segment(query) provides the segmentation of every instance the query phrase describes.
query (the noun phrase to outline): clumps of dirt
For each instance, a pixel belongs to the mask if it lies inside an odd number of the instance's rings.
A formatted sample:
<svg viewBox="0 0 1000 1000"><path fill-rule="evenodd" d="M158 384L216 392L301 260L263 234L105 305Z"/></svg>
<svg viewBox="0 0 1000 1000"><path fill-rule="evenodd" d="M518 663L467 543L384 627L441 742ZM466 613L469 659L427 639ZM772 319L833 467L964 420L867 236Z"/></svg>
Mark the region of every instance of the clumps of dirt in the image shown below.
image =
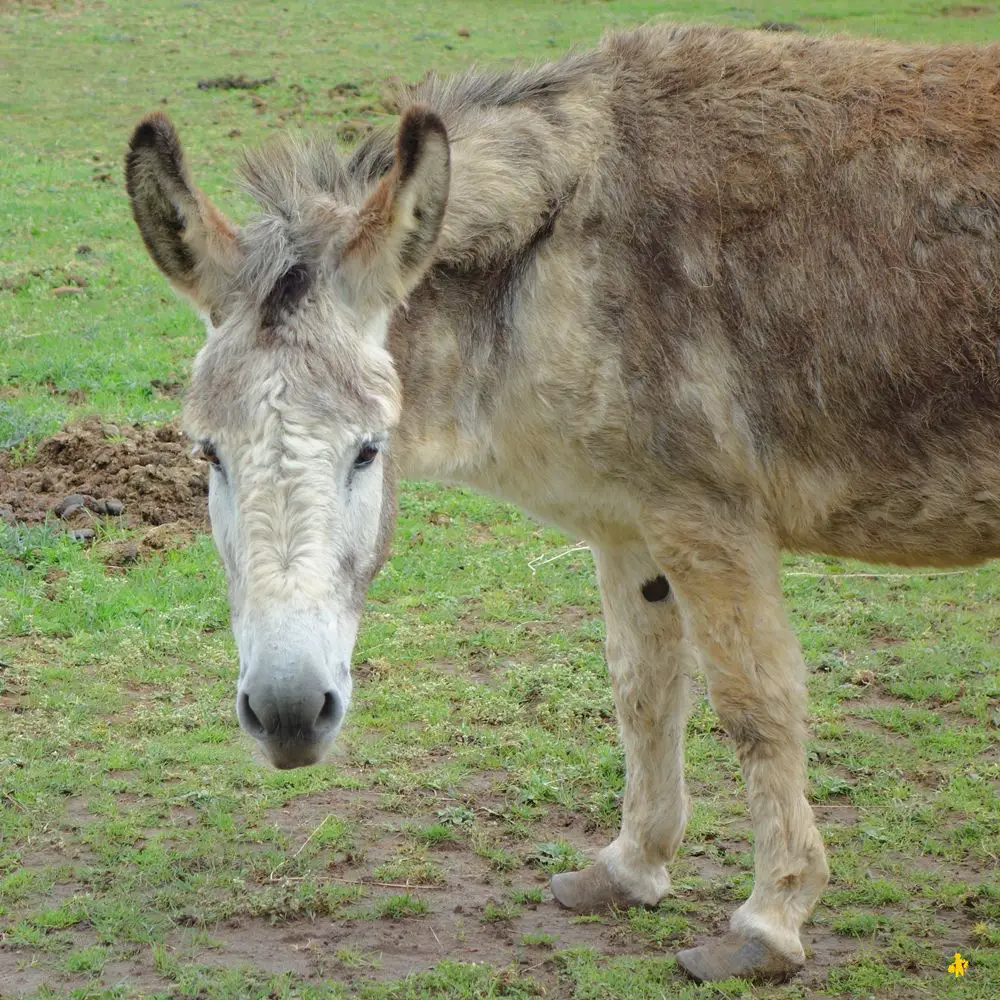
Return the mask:
<svg viewBox="0 0 1000 1000"><path fill-rule="evenodd" d="M765 31L782 33L797 32L802 32L806 29L793 22L788 22L768 20L762 22L757 26L758 30Z"/></svg>
<svg viewBox="0 0 1000 1000"><path fill-rule="evenodd" d="M190 536L194 531L207 530L207 465L191 457L191 444L174 424L154 427L116 425L89 418L73 424L38 445L30 462L18 464L11 453L0 452L0 516L5 520L30 524L48 521L63 525L83 542L93 537L94 522L102 518L118 518L118 522L132 527L164 527L165 531L153 532L147 548L164 548L166 535Z"/></svg>
<svg viewBox="0 0 1000 1000"><path fill-rule="evenodd" d="M943 7L940 12L942 16L951 17L970 17L989 16L996 13L996 9L993 5L973 4L956 4Z"/></svg>
<svg viewBox="0 0 1000 1000"><path fill-rule="evenodd" d="M195 530L187 520L180 520L169 523L147 528L139 540L127 539L105 543L101 548L102 558L109 568L122 570L136 563L153 553L183 547L194 542Z"/></svg>
<svg viewBox="0 0 1000 1000"><path fill-rule="evenodd" d="M178 381L168 381L157 379L153 379L150 383L151 388L160 396L170 398L174 398L180 395L183 390L183 383Z"/></svg>
<svg viewBox="0 0 1000 1000"><path fill-rule="evenodd" d="M197 84L198 89L230 89L253 90L274 83L276 79L274 75L260 78L248 78L243 74L236 76L224 76L199 80Z"/></svg>

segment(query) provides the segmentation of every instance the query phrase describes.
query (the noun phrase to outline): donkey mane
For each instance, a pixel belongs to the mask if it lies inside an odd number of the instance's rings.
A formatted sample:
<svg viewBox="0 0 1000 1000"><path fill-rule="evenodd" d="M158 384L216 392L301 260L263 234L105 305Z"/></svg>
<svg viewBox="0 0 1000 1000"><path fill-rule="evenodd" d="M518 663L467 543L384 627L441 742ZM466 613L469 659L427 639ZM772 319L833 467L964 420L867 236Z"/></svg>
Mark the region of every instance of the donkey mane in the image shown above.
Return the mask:
<svg viewBox="0 0 1000 1000"><path fill-rule="evenodd" d="M467 72L450 78L431 75L399 92L398 105L401 114L418 105L430 108L445 122L452 150L452 183L445 219L435 255L435 265L449 270L473 271L530 252L552 231L553 221L596 159L598 116L571 113L584 101L594 108L599 52L571 55L555 63L505 72ZM339 153L332 139L285 136L245 155L240 170L244 187L264 212L246 227L241 237L245 255L240 284L252 294L266 321L291 308L308 290L309 278L330 240L331 221L337 220L337 206L357 207L395 163L395 128L383 127L371 132L347 157Z"/></svg>
<svg viewBox="0 0 1000 1000"><path fill-rule="evenodd" d="M304 196L325 193L342 200L361 198L390 169L394 161L395 126L381 126L364 137L348 157L340 155L332 138L312 138L305 141L288 133L260 148L245 152L241 172L245 188L266 211L292 220ZM557 109L557 99L566 95L595 68L597 52L571 55L557 62L503 72L478 72L474 69L448 78L429 73L418 83L404 86L397 95L397 109L402 112L415 105L426 105L443 119L453 141L468 134L469 128L478 126L484 113L517 105L543 117L550 125L557 126L565 121Z"/></svg>

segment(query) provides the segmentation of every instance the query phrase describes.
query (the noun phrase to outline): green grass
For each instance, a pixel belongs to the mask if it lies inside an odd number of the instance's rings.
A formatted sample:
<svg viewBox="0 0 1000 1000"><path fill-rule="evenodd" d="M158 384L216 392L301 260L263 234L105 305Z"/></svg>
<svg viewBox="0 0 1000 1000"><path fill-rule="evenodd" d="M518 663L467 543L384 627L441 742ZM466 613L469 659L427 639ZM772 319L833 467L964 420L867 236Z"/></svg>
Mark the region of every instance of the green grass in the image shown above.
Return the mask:
<svg viewBox="0 0 1000 1000"><path fill-rule="evenodd" d="M734 755L704 697L698 698L688 731L688 774L696 808L673 872L677 895L657 908L579 920L555 909L543 888L548 873L569 868L615 833L624 767L602 655L599 604L589 555L577 552L530 571L530 558L560 553L570 540L474 493L409 484L392 559L373 586L356 654L357 700L337 754L316 769L279 773L262 766L233 719L234 660L222 576L209 538L108 576L98 555L45 528L0 528L0 997L458 997L686 998L933 997L991 1000L1000 994L999 568L947 576L842 576L862 568L830 559L787 560L786 595L811 673L811 790L834 876L805 938L814 960L800 979L786 987L693 986L678 973L672 952L713 930L750 890L753 848ZM203 333L190 311L172 296L141 248L123 195L120 161L130 127L150 107L169 111L182 132L198 182L237 218L247 207L232 174L240 148L283 128L332 129L344 139L385 116L384 91L391 78L548 56L595 40L603 28L658 17L705 18L751 25L765 19L796 21L807 29L933 40L1000 38L1000 16L943 16L942 3L832 2L816 5L507 0L503 3L206 3L37 1L0 6L5 81L0 100L0 446L22 449L85 412L116 420L170 419ZM198 79L236 73L277 79L255 93L197 89ZM956 949L972 962L962 981L945 971Z"/></svg>

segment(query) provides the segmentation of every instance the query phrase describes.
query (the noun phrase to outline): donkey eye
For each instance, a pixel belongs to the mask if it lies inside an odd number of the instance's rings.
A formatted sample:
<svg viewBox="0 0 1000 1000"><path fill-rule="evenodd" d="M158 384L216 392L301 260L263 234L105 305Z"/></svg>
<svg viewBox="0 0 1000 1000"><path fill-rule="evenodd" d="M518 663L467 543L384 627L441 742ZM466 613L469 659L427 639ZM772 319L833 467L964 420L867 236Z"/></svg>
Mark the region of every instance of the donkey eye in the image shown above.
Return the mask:
<svg viewBox="0 0 1000 1000"><path fill-rule="evenodd" d="M196 454L216 467L220 467L221 463L214 446L210 441L200 441L196 448Z"/></svg>
<svg viewBox="0 0 1000 1000"><path fill-rule="evenodd" d="M370 466L380 451L377 446L370 443L365 443L359 450L353 464L355 469L359 469Z"/></svg>

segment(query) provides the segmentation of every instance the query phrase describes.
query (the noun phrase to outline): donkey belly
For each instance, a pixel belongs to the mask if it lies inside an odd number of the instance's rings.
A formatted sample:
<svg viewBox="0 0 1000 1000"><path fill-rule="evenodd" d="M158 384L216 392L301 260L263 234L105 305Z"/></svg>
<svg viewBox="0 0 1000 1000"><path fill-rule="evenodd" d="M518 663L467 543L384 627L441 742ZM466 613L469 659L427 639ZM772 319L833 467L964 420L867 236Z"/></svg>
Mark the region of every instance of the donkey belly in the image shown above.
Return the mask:
<svg viewBox="0 0 1000 1000"><path fill-rule="evenodd" d="M946 565L973 564L1000 556L1000 437L992 448L970 450L963 440L946 440L932 453L901 467L872 466L847 472L818 468L798 480L797 486L777 498L783 545L787 548L903 565Z"/></svg>

